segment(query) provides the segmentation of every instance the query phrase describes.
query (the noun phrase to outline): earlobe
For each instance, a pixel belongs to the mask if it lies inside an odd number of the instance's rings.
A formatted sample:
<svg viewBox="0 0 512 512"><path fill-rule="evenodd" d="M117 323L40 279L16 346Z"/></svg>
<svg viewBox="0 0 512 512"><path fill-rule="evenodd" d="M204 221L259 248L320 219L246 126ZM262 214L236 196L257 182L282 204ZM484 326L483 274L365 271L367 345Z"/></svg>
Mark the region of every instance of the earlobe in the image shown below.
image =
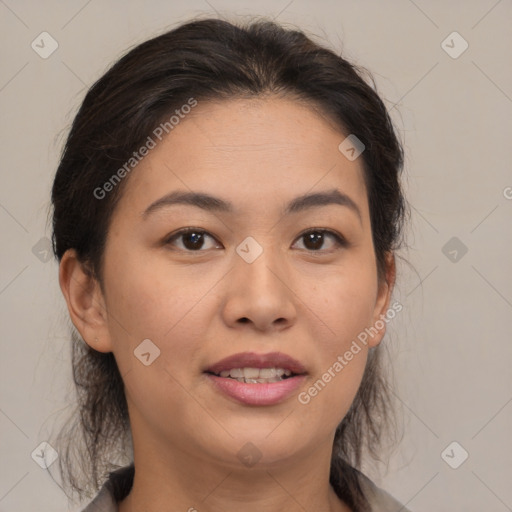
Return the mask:
<svg viewBox="0 0 512 512"><path fill-rule="evenodd" d="M66 302L71 320L85 342L94 349L101 352L112 352L110 333L108 329L107 314L104 298L99 284L87 267L79 261L75 249L69 249L62 257L59 268L59 283Z"/></svg>
<svg viewBox="0 0 512 512"><path fill-rule="evenodd" d="M379 332L369 341L369 346L372 347L379 345L385 335L387 322L385 320L389 307L396 277L396 266L394 252L389 252L386 256L386 269L385 276L380 280L374 312L372 326Z"/></svg>

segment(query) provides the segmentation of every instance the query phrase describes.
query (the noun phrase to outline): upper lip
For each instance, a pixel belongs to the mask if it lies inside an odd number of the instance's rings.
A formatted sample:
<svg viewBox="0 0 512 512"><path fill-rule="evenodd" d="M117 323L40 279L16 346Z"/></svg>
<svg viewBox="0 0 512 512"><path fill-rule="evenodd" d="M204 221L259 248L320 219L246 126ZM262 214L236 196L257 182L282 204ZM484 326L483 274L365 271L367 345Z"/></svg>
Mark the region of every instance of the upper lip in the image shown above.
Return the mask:
<svg viewBox="0 0 512 512"><path fill-rule="evenodd" d="M238 368L280 368L289 370L294 374L302 374L306 373L306 369L300 362L288 355L280 352L275 352L264 354L260 354L252 352L244 352L235 354L227 357L208 367L205 371L208 372L218 374L222 371Z"/></svg>

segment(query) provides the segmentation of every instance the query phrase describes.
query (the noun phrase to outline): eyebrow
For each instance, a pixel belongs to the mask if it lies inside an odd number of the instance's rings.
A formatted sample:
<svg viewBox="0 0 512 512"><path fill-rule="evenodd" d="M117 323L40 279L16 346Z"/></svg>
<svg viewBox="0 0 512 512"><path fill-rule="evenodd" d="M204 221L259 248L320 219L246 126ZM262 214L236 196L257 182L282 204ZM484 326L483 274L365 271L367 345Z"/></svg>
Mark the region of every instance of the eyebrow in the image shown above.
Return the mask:
<svg viewBox="0 0 512 512"><path fill-rule="evenodd" d="M174 191L162 197L151 204L146 209L142 214L144 220L152 213L167 207L178 204L185 204L194 206L202 209L206 211L230 213L234 213L234 208L232 203L206 193L178 191ZM316 193L306 194L296 197L287 204L284 210L284 215L287 215L303 211L315 207L320 207L335 204L347 207L357 215L362 225L362 215L360 210L356 203L347 195L336 189Z"/></svg>

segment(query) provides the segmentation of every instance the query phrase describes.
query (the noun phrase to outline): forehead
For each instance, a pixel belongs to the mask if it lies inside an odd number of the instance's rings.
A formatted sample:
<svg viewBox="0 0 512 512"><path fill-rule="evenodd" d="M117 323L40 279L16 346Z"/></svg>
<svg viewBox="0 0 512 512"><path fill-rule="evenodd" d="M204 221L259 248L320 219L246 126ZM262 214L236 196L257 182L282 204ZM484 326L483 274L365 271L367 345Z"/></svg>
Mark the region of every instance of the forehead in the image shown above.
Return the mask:
<svg viewBox="0 0 512 512"><path fill-rule="evenodd" d="M294 100L271 97L265 98L200 102L189 114L183 116L161 140L154 137L155 145L134 169L125 185L119 208L129 203L131 210L141 214L147 205L172 190L206 191L216 196L227 198L244 212L254 208L260 209L265 202L270 206L273 200L286 201L300 194L335 188L351 196L364 212L367 206L361 157L351 162L337 148L347 135L320 111Z"/></svg>

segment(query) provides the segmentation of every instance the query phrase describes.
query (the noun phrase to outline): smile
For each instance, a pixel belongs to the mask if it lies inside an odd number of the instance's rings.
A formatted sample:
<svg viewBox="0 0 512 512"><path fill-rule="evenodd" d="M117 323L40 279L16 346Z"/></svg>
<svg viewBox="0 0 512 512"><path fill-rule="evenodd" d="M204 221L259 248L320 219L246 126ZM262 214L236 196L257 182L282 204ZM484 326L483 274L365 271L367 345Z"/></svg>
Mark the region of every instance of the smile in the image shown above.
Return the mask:
<svg viewBox="0 0 512 512"><path fill-rule="evenodd" d="M240 382L253 384L262 383L275 383L286 379L294 375L290 370L282 368L256 368L247 367L243 368L236 368L221 371L217 376L234 379Z"/></svg>

